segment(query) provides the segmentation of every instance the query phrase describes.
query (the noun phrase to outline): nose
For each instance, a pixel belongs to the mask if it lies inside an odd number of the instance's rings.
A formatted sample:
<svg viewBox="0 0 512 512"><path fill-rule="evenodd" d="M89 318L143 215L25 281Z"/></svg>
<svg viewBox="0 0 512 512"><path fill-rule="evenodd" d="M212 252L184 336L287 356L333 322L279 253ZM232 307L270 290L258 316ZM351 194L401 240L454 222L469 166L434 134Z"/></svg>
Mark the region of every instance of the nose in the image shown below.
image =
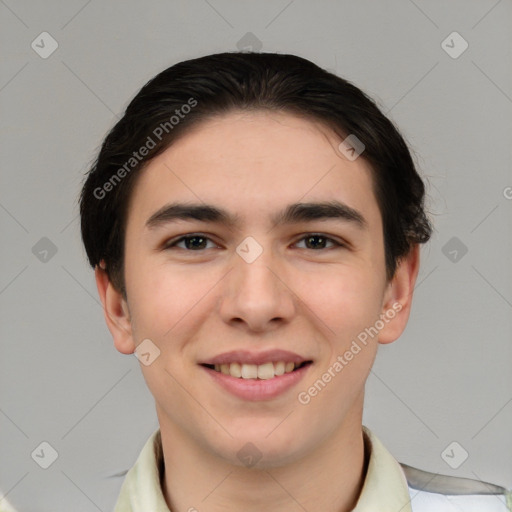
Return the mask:
<svg viewBox="0 0 512 512"><path fill-rule="evenodd" d="M289 323L296 311L296 296L290 288L284 266L278 262L269 249L264 251L256 260L249 263L237 254L233 254L233 266L231 270L223 281L222 299L220 307L220 315L225 322L235 326L237 325L249 331L261 333L265 331L275 329L284 324Z"/></svg>

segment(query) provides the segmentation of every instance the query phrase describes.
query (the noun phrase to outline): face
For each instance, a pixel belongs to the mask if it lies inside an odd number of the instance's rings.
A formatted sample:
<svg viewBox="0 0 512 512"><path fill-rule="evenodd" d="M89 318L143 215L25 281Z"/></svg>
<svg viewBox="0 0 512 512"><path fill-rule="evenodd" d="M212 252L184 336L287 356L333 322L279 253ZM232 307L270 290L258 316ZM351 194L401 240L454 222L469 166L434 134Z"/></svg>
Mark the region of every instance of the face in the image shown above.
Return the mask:
<svg viewBox="0 0 512 512"><path fill-rule="evenodd" d="M411 281L411 270L398 270L396 282L386 282L382 219L373 191L370 167L361 156L351 162L338 149L341 139L322 125L287 114L262 112L246 113L235 112L202 123L149 163L139 178L130 202L125 241L126 305L109 285L111 301L119 299L123 309L114 323L127 322L123 330L109 322L118 351L129 354L146 339L143 350L151 364L140 366L155 401L161 429L180 433L210 454L240 465L238 450L250 441L258 448L269 466L281 464L313 452L348 424L360 425L365 383L379 344L398 338L406 323L409 306L397 303L410 289L399 284Z"/></svg>

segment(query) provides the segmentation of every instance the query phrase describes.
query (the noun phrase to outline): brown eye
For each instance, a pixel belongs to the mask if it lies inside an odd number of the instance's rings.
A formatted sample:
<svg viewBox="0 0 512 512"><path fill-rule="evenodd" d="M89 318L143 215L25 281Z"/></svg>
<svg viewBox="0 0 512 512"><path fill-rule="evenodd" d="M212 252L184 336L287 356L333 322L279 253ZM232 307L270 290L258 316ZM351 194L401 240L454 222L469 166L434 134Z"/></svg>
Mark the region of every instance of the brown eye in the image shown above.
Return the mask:
<svg viewBox="0 0 512 512"><path fill-rule="evenodd" d="M211 241L209 238L201 234L193 234L191 235L183 236L176 240L166 245L164 249L169 249L174 247L178 247L187 250L192 251L199 251L206 248L207 241ZM179 247L179 244L184 243L185 246Z"/></svg>
<svg viewBox="0 0 512 512"><path fill-rule="evenodd" d="M333 247L342 247L343 245L332 239L321 234L309 234L302 238L299 242L305 240L306 249L317 250L324 249L328 249ZM325 244L328 243L334 244L330 247L326 247Z"/></svg>

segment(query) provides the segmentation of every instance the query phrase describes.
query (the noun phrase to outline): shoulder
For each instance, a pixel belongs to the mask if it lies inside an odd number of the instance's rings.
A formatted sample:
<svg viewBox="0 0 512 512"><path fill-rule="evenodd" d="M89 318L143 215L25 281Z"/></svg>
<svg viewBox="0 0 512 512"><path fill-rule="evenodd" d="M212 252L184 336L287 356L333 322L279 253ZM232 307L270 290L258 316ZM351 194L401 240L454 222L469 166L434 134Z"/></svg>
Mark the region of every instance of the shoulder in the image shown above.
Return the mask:
<svg viewBox="0 0 512 512"><path fill-rule="evenodd" d="M496 485L478 480L443 475L425 471L400 463L408 484L412 510L414 512L512 512L512 491Z"/></svg>

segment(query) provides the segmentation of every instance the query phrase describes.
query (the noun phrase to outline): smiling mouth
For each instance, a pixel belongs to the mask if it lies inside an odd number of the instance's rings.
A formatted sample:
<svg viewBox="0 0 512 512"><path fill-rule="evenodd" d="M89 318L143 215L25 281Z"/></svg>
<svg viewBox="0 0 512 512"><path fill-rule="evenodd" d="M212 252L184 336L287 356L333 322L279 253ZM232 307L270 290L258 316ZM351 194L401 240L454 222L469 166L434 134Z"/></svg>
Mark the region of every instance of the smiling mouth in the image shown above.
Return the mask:
<svg viewBox="0 0 512 512"><path fill-rule="evenodd" d="M312 364L312 361L304 361L300 363L278 361L264 363L260 365L239 363L234 362L227 364L201 364L206 368L232 377L241 379L264 380L268 380L286 374L291 373L305 366Z"/></svg>

